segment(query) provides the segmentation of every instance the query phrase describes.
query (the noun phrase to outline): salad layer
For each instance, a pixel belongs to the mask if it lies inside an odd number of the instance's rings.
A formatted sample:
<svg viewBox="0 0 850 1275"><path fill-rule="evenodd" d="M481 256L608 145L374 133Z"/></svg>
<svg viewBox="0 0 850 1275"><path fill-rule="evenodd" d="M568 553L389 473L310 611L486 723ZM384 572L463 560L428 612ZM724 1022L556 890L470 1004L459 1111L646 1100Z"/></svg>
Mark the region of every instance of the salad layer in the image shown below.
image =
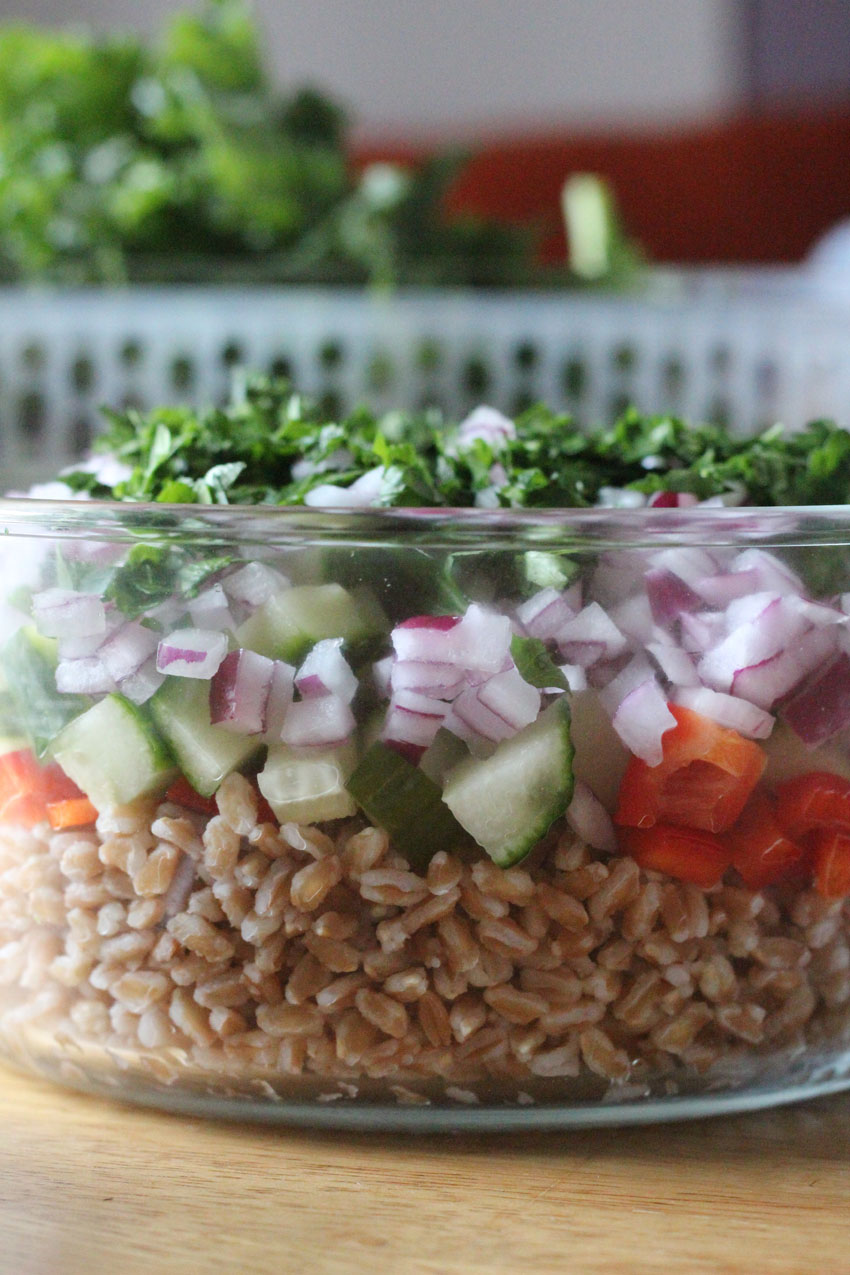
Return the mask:
<svg viewBox="0 0 850 1275"><path fill-rule="evenodd" d="M515 423L484 407L453 429L418 417L332 423L277 388L255 386L243 403L208 419L177 413L115 420L106 461L64 477L76 494L124 498L136 543L40 543L5 611L0 769L0 920L5 1038L25 1053L27 1031L55 1030L163 1059L181 1049L201 1068L334 1078L463 1083L549 1079L639 1083L648 1093L746 1053L763 1065L803 1040L838 1049L850 996L846 901L850 893L850 600L842 549L679 543L591 550L577 538L536 549L434 551L416 544L245 549L231 534L209 546L148 530L138 500L226 503L233 497L340 508L399 503L499 504L600 502L681 507L752 500L771 463L789 491L834 494L846 481L845 434L824 423L783 442L775 431L749 442L629 415L612 433L586 438L540 408Z"/></svg>

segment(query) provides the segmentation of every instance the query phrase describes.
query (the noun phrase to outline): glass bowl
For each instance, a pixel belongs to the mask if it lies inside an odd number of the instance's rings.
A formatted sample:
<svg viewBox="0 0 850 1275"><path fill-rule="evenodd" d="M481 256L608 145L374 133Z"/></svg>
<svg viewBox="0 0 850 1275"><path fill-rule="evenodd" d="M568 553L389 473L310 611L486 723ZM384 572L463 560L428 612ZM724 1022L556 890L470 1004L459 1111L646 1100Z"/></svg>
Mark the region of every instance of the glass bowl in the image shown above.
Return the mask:
<svg viewBox="0 0 850 1275"><path fill-rule="evenodd" d="M75 1087L169 1108L292 1123L421 1128L559 1126L668 1119L786 1102L850 1085L850 647L844 603L850 593L850 510L713 508L526 512L419 510L357 512L7 500L0 502L3 603L0 612L0 1049L7 1060Z"/></svg>

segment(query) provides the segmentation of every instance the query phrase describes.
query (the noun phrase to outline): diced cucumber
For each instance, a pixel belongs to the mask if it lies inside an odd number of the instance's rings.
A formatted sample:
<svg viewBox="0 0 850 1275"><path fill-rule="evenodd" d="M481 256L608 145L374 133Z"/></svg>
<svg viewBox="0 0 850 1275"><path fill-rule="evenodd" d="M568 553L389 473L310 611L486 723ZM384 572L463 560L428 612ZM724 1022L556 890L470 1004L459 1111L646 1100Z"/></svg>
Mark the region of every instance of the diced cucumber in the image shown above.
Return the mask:
<svg viewBox="0 0 850 1275"><path fill-rule="evenodd" d="M19 729L26 735L36 755L42 758L49 750L50 744L66 725L85 711L92 704L89 698L78 695L60 693L56 687L56 641L42 636L30 625L18 630L6 644L2 652L2 665L8 684L8 693L14 713L14 728Z"/></svg>
<svg viewBox="0 0 850 1275"><path fill-rule="evenodd" d="M258 776L258 786L280 822L316 823L350 816L356 813L356 804L346 789L346 781L356 762L356 754L352 745L326 750L294 750L284 745L270 747L265 767Z"/></svg>
<svg viewBox="0 0 850 1275"><path fill-rule="evenodd" d="M55 759L68 776L81 788L99 811L130 802L143 795L164 791L175 773L174 760L144 712L121 695L110 694L66 726L54 741L52 752Z"/></svg>
<svg viewBox="0 0 850 1275"><path fill-rule="evenodd" d="M566 696L561 696L533 723L499 745L488 759L468 758L448 773L443 790L443 800L459 822L500 866L507 867L522 860L545 834L555 820L565 813L573 793L572 746L570 738L570 713Z"/></svg>
<svg viewBox="0 0 850 1275"><path fill-rule="evenodd" d="M295 586L274 594L236 631L238 646L296 664L317 641L326 638L342 638L351 646L356 646L386 631L387 622L373 596L366 589L352 594L337 584Z"/></svg>
<svg viewBox="0 0 850 1275"><path fill-rule="evenodd" d="M236 734L210 722L209 682L185 678L169 677L148 704L157 726L173 752L182 772L195 790L204 796L212 796L229 773L245 764L263 746L257 737Z"/></svg>
<svg viewBox="0 0 850 1275"><path fill-rule="evenodd" d="M419 761L419 767L428 778L441 787L447 773L470 754L468 747L459 737L450 731L441 727L437 732L431 745L426 750Z"/></svg>
<svg viewBox="0 0 850 1275"><path fill-rule="evenodd" d="M466 835L443 802L441 788L421 770L383 743L377 743L372 746L348 781L348 789L369 819L388 833L396 850L405 856L413 868L423 869L438 850L455 850L467 840Z"/></svg>

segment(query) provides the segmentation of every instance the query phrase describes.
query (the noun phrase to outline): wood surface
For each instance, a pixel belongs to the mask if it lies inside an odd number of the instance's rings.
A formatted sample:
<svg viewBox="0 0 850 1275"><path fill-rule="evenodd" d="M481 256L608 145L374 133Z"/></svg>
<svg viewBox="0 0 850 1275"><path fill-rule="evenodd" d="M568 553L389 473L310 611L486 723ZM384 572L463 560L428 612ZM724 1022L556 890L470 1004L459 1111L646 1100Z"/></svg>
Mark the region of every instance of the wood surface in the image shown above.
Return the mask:
<svg viewBox="0 0 850 1275"><path fill-rule="evenodd" d="M850 1268L850 1095L748 1116L638 1129L553 1134L421 1137L315 1133L221 1124L139 1110L69 1093L0 1068L0 1270L3 1275L199 1275L248 1272L252 1275L489 1275L564 1272L568 1275L701 1275L846 1275Z"/></svg>

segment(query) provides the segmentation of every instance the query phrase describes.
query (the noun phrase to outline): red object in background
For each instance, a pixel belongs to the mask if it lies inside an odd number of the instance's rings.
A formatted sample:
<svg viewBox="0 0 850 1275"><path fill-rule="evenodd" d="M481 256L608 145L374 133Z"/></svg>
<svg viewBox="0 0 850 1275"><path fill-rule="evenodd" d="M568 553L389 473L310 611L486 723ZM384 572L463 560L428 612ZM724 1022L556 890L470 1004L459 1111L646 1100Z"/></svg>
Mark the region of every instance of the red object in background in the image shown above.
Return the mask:
<svg viewBox="0 0 850 1275"><path fill-rule="evenodd" d="M476 153L450 193L449 211L480 213L514 222L532 222L547 228L543 249L545 261L564 262L565 246L560 210L560 190L568 174L588 170L608 178L614 190L629 234L643 245L651 261L688 264L795 262L804 256L817 238L850 211L850 113L845 111L806 116L752 116L660 134L573 137L555 135L472 142L469 149ZM379 159L414 163L432 148L398 145L362 146L356 158L359 166Z"/></svg>

